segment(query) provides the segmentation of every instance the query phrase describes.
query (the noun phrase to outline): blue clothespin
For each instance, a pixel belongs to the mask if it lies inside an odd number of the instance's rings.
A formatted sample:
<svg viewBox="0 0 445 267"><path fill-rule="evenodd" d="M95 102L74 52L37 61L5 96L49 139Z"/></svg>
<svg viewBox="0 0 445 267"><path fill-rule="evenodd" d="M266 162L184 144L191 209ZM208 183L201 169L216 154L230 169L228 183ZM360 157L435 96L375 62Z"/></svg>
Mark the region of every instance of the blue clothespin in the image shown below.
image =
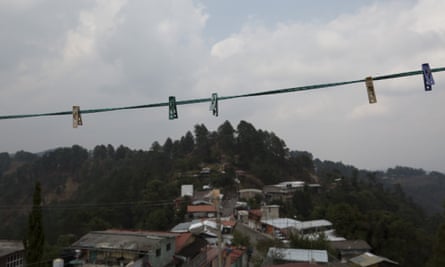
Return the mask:
<svg viewBox="0 0 445 267"><path fill-rule="evenodd" d="M217 117L218 115L218 97L217 93L213 93L212 95L210 107L210 111L212 111L213 115Z"/></svg>
<svg viewBox="0 0 445 267"><path fill-rule="evenodd" d="M377 102L375 91L373 83L373 81L372 77L367 77L365 81L366 86L367 90L369 103L372 104Z"/></svg>
<svg viewBox="0 0 445 267"><path fill-rule="evenodd" d="M434 85L435 84L430 67L428 63L423 63L425 64L422 64L423 77L424 83L425 91L431 91L432 89L432 85Z"/></svg>
<svg viewBox="0 0 445 267"><path fill-rule="evenodd" d="M169 99L169 118L170 120L177 119L178 117L176 102L176 98L174 96L170 96Z"/></svg>

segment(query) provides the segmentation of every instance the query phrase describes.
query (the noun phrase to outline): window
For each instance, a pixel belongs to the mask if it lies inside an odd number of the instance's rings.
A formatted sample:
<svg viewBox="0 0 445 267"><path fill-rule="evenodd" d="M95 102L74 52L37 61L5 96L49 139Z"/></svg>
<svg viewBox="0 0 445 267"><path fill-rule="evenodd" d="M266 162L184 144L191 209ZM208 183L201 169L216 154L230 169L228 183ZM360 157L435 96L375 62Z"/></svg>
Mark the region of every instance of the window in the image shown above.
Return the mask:
<svg viewBox="0 0 445 267"><path fill-rule="evenodd" d="M161 249L156 249L156 255L158 258L161 254Z"/></svg>
<svg viewBox="0 0 445 267"><path fill-rule="evenodd" d="M6 267L23 267L23 255L18 253L16 253L9 256L8 256L6 264Z"/></svg>
<svg viewBox="0 0 445 267"><path fill-rule="evenodd" d="M171 243L168 243L166 246L166 250L169 251L171 250Z"/></svg>

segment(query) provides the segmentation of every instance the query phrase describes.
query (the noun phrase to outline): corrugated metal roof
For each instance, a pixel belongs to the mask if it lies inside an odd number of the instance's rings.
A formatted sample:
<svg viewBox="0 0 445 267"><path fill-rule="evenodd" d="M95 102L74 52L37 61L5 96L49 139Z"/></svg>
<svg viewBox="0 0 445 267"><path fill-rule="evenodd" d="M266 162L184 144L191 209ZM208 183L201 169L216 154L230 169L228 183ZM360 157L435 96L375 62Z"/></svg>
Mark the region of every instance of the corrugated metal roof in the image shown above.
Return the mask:
<svg viewBox="0 0 445 267"><path fill-rule="evenodd" d="M0 257L1 257L17 252L22 251L24 250L24 246L22 241L12 240L0 240Z"/></svg>
<svg viewBox="0 0 445 267"><path fill-rule="evenodd" d="M287 218L277 218L275 219L261 220L262 223L272 226L275 228L281 229L290 228L290 227L295 228L297 227L297 225L301 224L301 221L296 220Z"/></svg>
<svg viewBox="0 0 445 267"><path fill-rule="evenodd" d="M326 250L317 250L295 249L290 249L270 247L267 255L269 258L278 259L286 261L301 262L311 262L324 263L328 263L328 255Z"/></svg>
<svg viewBox="0 0 445 267"><path fill-rule="evenodd" d="M342 241L333 241L330 243L331 245L334 249L343 250L370 250L371 248L369 244L366 241L362 240L344 240Z"/></svg>
<svg viewBox="0 0 445 267"><path fill-rule="evenodd" d="M298 225L295 227L299 230L304 230L314 228L329 227L333 226L331 222L327 220L321 219L322 220L318 220L304 221L302 222Z"/></svg>
<svg viewBox="0 0 445 267"><path fill-rule="evenodd" d="M79 240L72 244L72 248L91 248L107 250L116 250L139 251L149 251L158 244L160 240L169 238L174 239L176 238L176 234L162 232L134 231L108 230L104 231L97 231L91 232L81 237Z"/></svg>
<svg viewBox="0 0 445 267"><path fill-rule="evenodd" d="M282 229L287 228L294 228L301 231L301 230L305 230L313 228L330 227L333 225L330 221L322 219L321 220L301 221L296 220L288 218L277 218L275 219L269 219L260 221L262 222L262 223L270 225L276 228Z"/></svg>
<svg viewBox="0 0 445 267"><path fill-rule="evenodd" d="M352 261L353 263L363 267L370 266L382 262L386 262L398 265L398 263L394 261L388 259L384 257L378 256L368 252L366 252L366 253L350 259L351 263Z"/></svg>

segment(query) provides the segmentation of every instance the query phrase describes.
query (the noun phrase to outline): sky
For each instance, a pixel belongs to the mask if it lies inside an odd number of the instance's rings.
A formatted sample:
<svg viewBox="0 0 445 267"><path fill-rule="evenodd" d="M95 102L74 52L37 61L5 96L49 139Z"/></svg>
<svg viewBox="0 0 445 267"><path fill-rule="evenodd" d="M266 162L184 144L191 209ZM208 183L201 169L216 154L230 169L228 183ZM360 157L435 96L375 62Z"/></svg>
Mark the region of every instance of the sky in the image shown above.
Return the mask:
<svg viewBox="0 0 445 267"><path fill-rule="evenodd" d="M57 1L45 0L0 0L0 116L68 111L78 104L81 110L168 102L168 96L175 96L177 101L199 98L210 98L212 93L226 96L307 85L362 79L366 77L420 70L422 63L429 63L432 68L445 67L445 0L375 0L311 1L289 0L272 1L196 0L96 0ZM273 132L284 140L289 150L310 151L315 158L341 162L370 170L384 170L389 167L402 166L445 172L445 72L435 72L433 91L425 92L421 75L374 82L377 103L369 105L365 83L283 94L219 101L219 117L212 116L207 103L178 106L178 120L168 120L168 107L108 112L82 115L84 125L73 129L71 115L17 119L0 120L1 141L0 151L13 153L22 150L36 153L58 147L68 147L77 144L89 149L101 144L123 145L135 149L148 150L155 140L163 144L167 137L178 139L197 124L204 124L212 131L228 119L235 128L241 120L252 123L256 128Z"/></svg>

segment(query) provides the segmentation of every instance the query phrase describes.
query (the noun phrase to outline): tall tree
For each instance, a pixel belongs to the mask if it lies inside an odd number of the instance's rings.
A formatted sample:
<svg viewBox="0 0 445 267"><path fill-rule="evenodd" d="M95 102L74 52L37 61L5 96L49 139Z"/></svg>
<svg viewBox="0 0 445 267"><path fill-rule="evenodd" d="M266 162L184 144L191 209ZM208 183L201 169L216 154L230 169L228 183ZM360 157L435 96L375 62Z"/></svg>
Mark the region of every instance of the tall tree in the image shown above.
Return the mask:
<svg viewBox="0 0 445 267"><path fill-rule="evenodd" d="M209 138L209 132L207 128L206 128L204 124L196 124L194 130L196 146L195 153L199 160L206 162L211 162L211 152L210 150L211 146Z"/></svg>
<svg viewBox="0 0 445 267"><path fill-rule="evenodd" d="M29 216L28 228L25 240L24 239L25 255L26 261L28 265L43 266L42 259L43 252L45 239L44 234L42 222L41 193L41 189L40 182L37 182L35 188L33 195L33 204L32 209Z"/></svg>
<svg viewBox="0 0 445 267"><path fill-rule="evenodd" d="M429 261L428 267L434 267L445 266L445 246L443 245L445 241L445 219L438 229L436 233L435 241L434 243L432 256ZM445 208L445 203L444 206Z"/></svg>
<svg viewBox="0 0 445 267"><path fill-rule="evenodd" d="M219 148L221 152L230 155L228 156L232 156L235 151L235 144L236 142L234 134L235 134L235 130L229 121L226 120L221 126L219 126L217 131L218 135L217 141L218 143Z"/></svg>

